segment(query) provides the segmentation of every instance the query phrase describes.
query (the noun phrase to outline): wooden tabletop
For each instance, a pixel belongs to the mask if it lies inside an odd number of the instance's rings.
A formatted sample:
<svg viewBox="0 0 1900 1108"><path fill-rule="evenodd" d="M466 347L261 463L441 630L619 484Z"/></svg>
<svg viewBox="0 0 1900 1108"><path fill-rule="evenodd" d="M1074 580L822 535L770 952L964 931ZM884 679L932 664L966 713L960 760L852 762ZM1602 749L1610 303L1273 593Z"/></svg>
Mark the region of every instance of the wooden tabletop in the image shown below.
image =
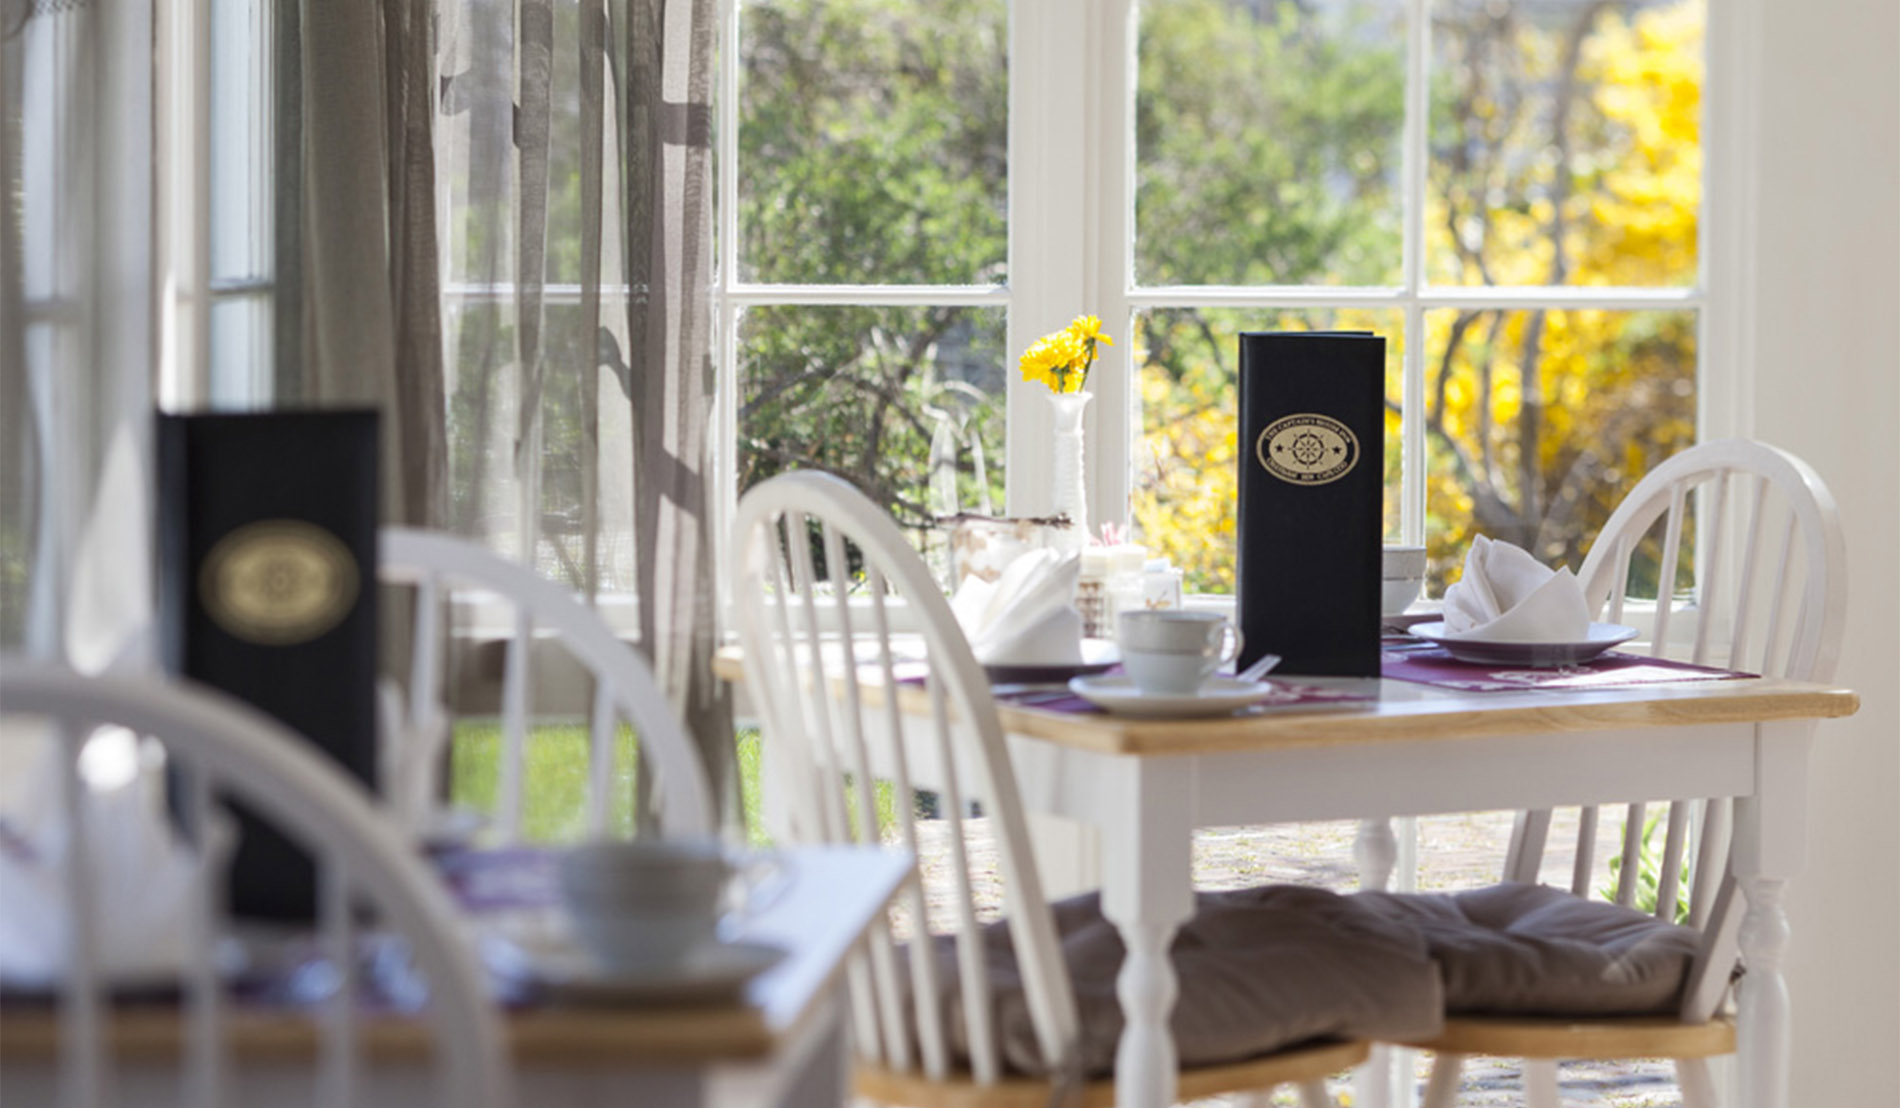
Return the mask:
<svg viewBox="0 0 1900 1108"><path fill-rule="evenodd" d="M1001 723L1011 734L1098 753L1150 756L1398 742L1436 741L1504 735L1841 717L1856 713L1860 700L1853 691L1829 685L1757 678L1691 681L1616 688L1466 692L1399 680L1298 677L1289 680L1364 693L1366 700L1315 706L1289 706L1203 719L1155 719L1119 717L1100 712L1063 712L998 701ZM743 654L729 645L714 657L714 672L729 681L743 682ZM921 688L905 687L898 700L908 713L929 714L929 698ZM875 701L875 690L865 690L868 700Z"/></svg>
<svg viewBox="0 0 1900 1108"><path fill-rule="evenodd" d="M689 1007L639 1007L540 1005L508 1012L506 1026L516 1065L527 1068L609 1066L654 1062L687 1063L754 1058L768 1054L810 1017L841 970L846 955L891 900L911 869L912 859L902 851L849 847L812 847L785 851L786 891L749 921L739 938L786 947L788 958L749 983L742 1004ZM233 1056L248 1062L294 1062L315 1059L320 1036L311 1014L291 1009L228 1008L228 1038ZM109 1035L120 1059L177 1060L185 1030L177 1007L146 1005L115 1010ZM59 1037L57 1009L36 1005L10 1005L0 1012L0 1062L48 1060L56 1055ZM369 1059L407 1062L428 1057L432 1038L425 1023L406 1015L373 1015L362 1020L362 1046Z"/></svg>

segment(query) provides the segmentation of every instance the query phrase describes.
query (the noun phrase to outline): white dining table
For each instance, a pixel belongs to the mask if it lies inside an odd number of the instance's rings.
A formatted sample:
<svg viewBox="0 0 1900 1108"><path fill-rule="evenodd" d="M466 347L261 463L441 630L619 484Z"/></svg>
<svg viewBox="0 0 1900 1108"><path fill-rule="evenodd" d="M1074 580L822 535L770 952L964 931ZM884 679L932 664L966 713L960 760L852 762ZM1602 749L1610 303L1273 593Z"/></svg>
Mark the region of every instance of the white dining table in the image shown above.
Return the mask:
<svg viewBox="0 0 1900 1108"><path fill-rule="evenodd" d="M515 1065L519 1103L540 1108L590 1108L596 1104L837 1108L848 1097L849 1065L840 992L844 962L913 870L913 859L900 849L819 846L780 851L775 889L739 925L732 938L783 947L785 958L747 983L737 1000L693 1005L596 1005L536 1003L508 1010L504 1029ZM310 1011L281 1007L258 1009L234 1005L228 1013L232 1071L226 1104L307 1103L316 1071L318 1028ZM184 1025L176 1006L147 1004L115 1010L108 1031L116 1063L113 1079L122 1104L141 1108L187 1104L178 1078ZM356 1102L367 1108L421 1103L431 1075L429 1034L419 1019L392 1012L364 1023L365 1066ZM54 1007L10 1005L0 1012L0 1104L57 1104L59 1014Z"/></svg>
<svg viewBox="0 0 1900 1108"><path fill-rule="evenodd" d="M1303 682L1358 692L1368 698L1351 706L1291 707L1216 719L1154 720L1054 711L998 702L1026 808L1090 824L1099 831L1103 905L1129 950L1116 987L1127 1019L1116 1061L1116 1103L1123 1108L1155 1108L1174 1102L1176 1058L1167 1020L1177 994L1168 945L1192 909L1192 842L1197 828L1311 820L1362 819L1358 849L1363 887L1385 888L1396 862L1394 816L1721 796L1736 797L1732 866L1748 901L1740 938L1749 971L1741 982L1738 1021L1741 1103L1748 1108L1786 1108L1790 1016L1781 963L1789 938L1784 889L1803 863L1809 750L1819 719L1851 715L1859 704L1854 692L1827 686L1754 678L1604 689L1464 692L1395 680L1300 677ZM1374 1062L1357 1103L1376 1108L1398 1103L1397 1075Z"/></svg>

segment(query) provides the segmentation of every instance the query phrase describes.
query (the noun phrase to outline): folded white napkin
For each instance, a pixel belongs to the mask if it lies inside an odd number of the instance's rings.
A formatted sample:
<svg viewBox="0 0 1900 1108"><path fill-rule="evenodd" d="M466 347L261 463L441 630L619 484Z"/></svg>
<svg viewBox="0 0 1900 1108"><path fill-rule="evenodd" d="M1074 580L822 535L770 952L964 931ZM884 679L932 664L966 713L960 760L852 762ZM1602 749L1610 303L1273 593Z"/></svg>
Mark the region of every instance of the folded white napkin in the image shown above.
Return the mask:
<svg viewBox="0 0 1900 1108"><path fill-rule="evenodd" d="M965 579L951 600L953 612L962 626L978 660L984 664L1049 665L1081 663L1082 620L1072 601L1080 570L1080 555L1040 549L1028 551L1012 561L993 584L973 575Z"/></svg>
<svg viewBox="0 0 1900 1108"><path fill-rule="evenodd" d="M1444 598L1444 629L1446 636L1505 642L1581 642L1587 637L1591 619L1580 583L1568 568L1549 570L1523 549L1507 542L1495 541L1476 535L1468 552L1461 581L1449 587Z"/></svg>
<svg viewBox="0 0 1900 1108"><path fill-rule="evenodd" d="M65 644L69 662L82 673L141 672L152 668L152 626L154 609L148 570L151 548L146 472L137 438L130 427L122 425L115 434L70 565L70 599L65 622Z"/></svg>
<svg viewBox="0 0 1900 1108"><path fill-rule="evenodd" d="M183 967L199 859L174 833L164 808L158 767L140 755L137 737L116 727L94 735L81 757L81 775L88 779L82 797L92 880L93 916L101 976L110 983L138 985L176 981ZM35 721L13 720L0 740L35 752L34 765L8 792L0 817L0 982L24 988L49 988L64 976L71 957L74 931L67 886L71 849L58 777L63 751L50 732ZM216 819L211 833L214 857L223 858L233 836L227 820Z"/></svg>

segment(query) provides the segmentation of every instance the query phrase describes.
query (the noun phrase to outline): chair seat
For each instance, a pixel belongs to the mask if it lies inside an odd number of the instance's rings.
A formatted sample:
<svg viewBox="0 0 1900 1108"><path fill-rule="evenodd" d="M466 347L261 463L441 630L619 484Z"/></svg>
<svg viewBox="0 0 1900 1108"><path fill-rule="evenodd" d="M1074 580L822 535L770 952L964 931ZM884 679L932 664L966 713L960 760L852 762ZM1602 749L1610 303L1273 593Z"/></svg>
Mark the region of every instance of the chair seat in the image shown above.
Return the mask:
<svg viewBox="0 0 1900 1108"><path fill-rule="evenodd" d="M904 1105L908 1108L1045 1108L1051 1102L1052 1081L1034 1078L1009 1078L992 1085L979 1085L966 1070L934 1082L919 1073L907 1073L879 1066L860 1064L854 1074L855 1092L861 1097L879 1103ZM1369 1045L1363 1041L1313 1043L1281 1051L1270 1056L1241 1062L1182 1070L1178 1078L1177 1095L1183 1101L1242 1091L1264 1090L1281 1084L1314 1081L1361 1064L1369 1055ZM1116 1095L1112 1080L1096 1080L1081 1087L1076 1098L1067 1103L1074 1108L1111 1108Z"/></svg>
<svg viewBox="0 0 1900 1108"><path fill-rule="evenodd" d="M1234 1063L1314 1040L1384 1039L1434 1034L1443 1022L1438 973L1417 930L1349 897L1297 885L1197 894L1196 914L1179 930L1170 951L1180 988L1170 1023L1183 1068ZM1099 894L1090 892L1052 906L1079 1013L1081 1073L1092 1078L1110 1073L1124 1023L1115 985L1125 952L1119 933L1102 912ZM984 928L995 1025L1005 1065L1016 1074L1046 1075L1026 996L1005 925L997 923ZM959 1060L967 1062L969 1051L961 1004L949 999L941 1006ZM954 979L954 946L940 937L935 945L944 982Z"/></svg>
<svg viewBox="0 0 1900 1108"><path fill-rule="evenodd" d="M1726 1016L1702 1023L1685 1023L1669 1017L1639 1016L1585 1020L1529 1017L1449 1017L1441 1034L1426 1038L1402 1040L1403 1045L1450 1054L1472 1054L1543 1059L1612 1060L1634 1057L1695 1058L1732 1054L1736 1048L1735 1023Z"/></svg>
<svg viewBox="0 0 1900 1108"><path fill-rule="evenodd" d="M1586 900L1549 886L1505 883L1481 889L1449 894L1358 893L1353 897L1392 920L1417 927L1442 972L1447 1016L1500 1015L1566 1018L1651 1015L1674 1016L1701 940L1697 931L1616 904Z"/></svg>

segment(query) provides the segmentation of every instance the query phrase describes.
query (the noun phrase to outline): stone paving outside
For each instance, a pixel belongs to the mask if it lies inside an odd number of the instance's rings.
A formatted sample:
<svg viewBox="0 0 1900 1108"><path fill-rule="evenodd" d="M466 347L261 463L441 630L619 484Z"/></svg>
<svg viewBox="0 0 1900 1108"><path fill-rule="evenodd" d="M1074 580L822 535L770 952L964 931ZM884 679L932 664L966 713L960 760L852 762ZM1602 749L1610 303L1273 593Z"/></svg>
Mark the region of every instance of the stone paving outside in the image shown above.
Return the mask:
<svg viewBox="0 0 1900 1108"><path fill-rule="evenodd" d="M1357 867L1352 855L1357 823L1330 822L1205 830L1197 835L1194 854L1196 887L1222 889L1277 882L1310 884L1345 892L1357 888ZM1421 818L1418 822L1421 891L1464 888L1497 881L1512 818L1507 811ZM1671 1065L1665 1060L1635 1060L1615 1063L1565 1062L1559 1070L1565 1108L1677 1108L1682 1104ZM1523 1104L1517 1059L1473 1058L1466 1063L1458 1105L1462 1108L1496 1108ZM986 919L997 914L999 888L986 820L967 820L966 844L973 873L979 874L978 899ZM1569 886L1576 829L1575 810L1556 813L1541 880L1559 886ZM927 889L942 890L949 852L946 822L919 823L919 852ZM1619 845L1621 818L1604 811L1595 852L1598 888L1608 880L1605 861ZM1245 1098L1221 1097L1191 1102L1198 1108L1239 1108ZM1350 1085L1338 1080L1331 1085L1338 1103L1346 1108L1353 1106ZM1420 1054L1417 1073L1421 1088L1429 1069L1430 1054ZM1269 1101L1276 1106L1298 1103L1289 1088ZM934 896L930 911L934 917L942 906Z"/></svg>

